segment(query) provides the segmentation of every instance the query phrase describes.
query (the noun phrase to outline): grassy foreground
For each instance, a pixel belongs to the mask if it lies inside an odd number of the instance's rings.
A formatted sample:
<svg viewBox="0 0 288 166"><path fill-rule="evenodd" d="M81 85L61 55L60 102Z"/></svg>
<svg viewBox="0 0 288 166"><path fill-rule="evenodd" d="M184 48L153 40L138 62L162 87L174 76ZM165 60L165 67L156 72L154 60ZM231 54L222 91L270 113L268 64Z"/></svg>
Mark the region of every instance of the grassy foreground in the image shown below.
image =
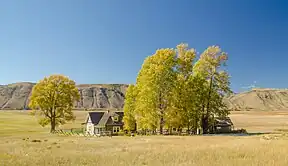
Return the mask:
<svg viewBox="0 0 288 166"><path fill-rule="evenodd" d="M28 115L24 112L0 112L0 166L10 166L19 165L23 166L46 165L90 165L117 165L121 165L125 166L130 165L152 165L159 166L198 165L196 166L207 165L219 166L226 165L265 165L269 166L274 165L281 166L288 165L288 137L285 133L279 134L260 135L250 136L153 136L121 137L103 137L99 138L89 137L70 137L51 135L48 133L49 129L40 127L37 123L36 119ZM241 128L247 118L253 119L254 116L260 116L252 113L238 113L232 115L232 120L234 117L236 127ZM274 124L276 117L283 118L283 116L268 114L265 120L267 128L275 127L275 129L283 126L281 119L278 125ZM84 113L76 112L77 119L74 123L66 124L63 128L75 127L79 125L85 117ZM264 124L254 119L256 128L253 128L253 120L248 123L251 130L259 129L259 126L265 128ZM269 116L274 118L269 120ZM273 124L272 127L268 124Z"/></svg>

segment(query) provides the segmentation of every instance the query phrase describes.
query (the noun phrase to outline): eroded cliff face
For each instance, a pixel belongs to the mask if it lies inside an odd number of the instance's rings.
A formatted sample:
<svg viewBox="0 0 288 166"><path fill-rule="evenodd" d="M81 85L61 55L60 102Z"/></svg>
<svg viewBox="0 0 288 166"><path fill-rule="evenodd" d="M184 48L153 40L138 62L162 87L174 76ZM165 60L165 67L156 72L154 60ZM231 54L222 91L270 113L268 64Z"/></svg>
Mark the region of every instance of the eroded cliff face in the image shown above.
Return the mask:
<svg viewBox="0 0 288 166"><path fill-rule="evenodd" d="M81 97L80 101L74 104L76 109L83 109L88 108L86 109L109 108L123 108L124 102L124 98L126 90L129 85L121 84L84 84L80 85L77 85ZM16 83L8 85L0 85L0 109L28 109L29 98L31 94L32 89L35 84L31 83Z"/></svg>
<svg viewBox="0 0 288 166"><path fill-rule="evenodd" d="M28 100L34 84L30 83L14 83L16 84L5 85L1 85L0 88L0 109L23 109L27 106L29 101Z"/></svg>
<svg viewBox="0 0 288 166"><path fill-rule="evenodd" d="M79 87L78 85L79 92L81 97L80 102L75 103L75 108L123 108L124 104L125 93L126 91L127 85L115 85L108 87L110 86L104 85L80 85Z"/></svg>

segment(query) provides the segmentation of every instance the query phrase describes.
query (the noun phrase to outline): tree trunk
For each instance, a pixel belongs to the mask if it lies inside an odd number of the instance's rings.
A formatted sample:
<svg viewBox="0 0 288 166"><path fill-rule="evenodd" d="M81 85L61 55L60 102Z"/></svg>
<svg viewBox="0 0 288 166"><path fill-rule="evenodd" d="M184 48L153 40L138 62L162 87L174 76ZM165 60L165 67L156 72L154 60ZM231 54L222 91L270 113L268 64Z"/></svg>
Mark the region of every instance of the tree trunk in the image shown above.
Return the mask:
<svg viewBox="0 0 288 166"><path fill-rule="evenodd" d="M160 135L164 134L163 133L164 119L163 104L162 94L160 91L159 98L159 103L160 117L160 123L159 121L160 124L159 125Z"/></svg>
<svg viewBox="0 0 288 166"><path fill-rule="evenodd" d="M209 127L208 122L209 124L207 116L203 115L202 118L202 124L203 134L208 134L208 125Z"/></svg>
<svg viewBox="0 0 288 166"><path fill-rule="evenodd" d="M164 120L163 115L161 115L160 122L160 127L159 131L160 129L160 133L162 136L163 132Z"/></svg>
<svg viewBox="0 0 288 166"><path fill-rule="evenodd" d="M55 131L56 125L55 121L55 117L53 118L52 116L51 121L51 126L50 133L54 133Z"/></svg>
<svg viewBox="0 0 288 166"><path fill-rule="evenodd" d="M213 80L214 74L213 74L210 79L210 83L209 88L207 100L206 113L207 114L202 117L203 118L202 122L203 134L207 134L208 132L209 125L210 109L209 111L210 107L210 102L211 94L213 86Z"/></svg>
<svg viewBox="0 0 288 166"><path fill-rule="evenodd" d="M54 92L53 94L53 98L54 100L53 105L51 111L51 126L50 133L54 133L55 132L56 124L56 106L55 108L57 99L57 93Z"/></svg>
<svg viewBox="0 0 288 166"><path fill-rule="evenodd" d="M203 130L204 125L204 121L205 109L205 99L203 99L202 102L202 111L199 115L199 127ZM198 129L198 126L197 127Z"/></svg>

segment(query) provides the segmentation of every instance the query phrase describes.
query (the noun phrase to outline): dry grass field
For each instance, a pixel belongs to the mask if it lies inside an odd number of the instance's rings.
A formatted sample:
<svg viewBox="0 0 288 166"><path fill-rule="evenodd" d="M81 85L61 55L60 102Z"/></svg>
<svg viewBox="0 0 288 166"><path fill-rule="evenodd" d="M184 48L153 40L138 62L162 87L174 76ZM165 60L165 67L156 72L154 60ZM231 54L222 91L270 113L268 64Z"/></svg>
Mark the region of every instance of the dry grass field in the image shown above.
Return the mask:
<svg viewBox="0 0 288 166"><path fill-rule="evenodd" d="M231 112L230 116L236 128L244 128L249 132L265 132L263 133L270 132L275 132L275 130L287 130L288 128L288 110L286 111L258 111L247 111Z"/></svg>
<svg viewBox="0 0 288 166"><path fill-rule="evenodd" d="M93 165L97 166L120 165L127 166L131 165L174 166L189 166L193 165L197 166L206 165L220 166L227 165L243 165L284 166L288 165L288 136L283 132L246 136L147 136L125 137L103 137L99 138L93 137L61 136L52 135L48 133L49 128L43 128L37 124L37 120L25 112L15 111L1 111L0 116L0 166L24 166L67 165L72 166ZM230 115L236 128L245 128L250 132L274 132L278 129L288 129L288 112L234 112ZM75 111L77 118L75 122L67 124L61 128L81 127L81 123L85 119L86 113L84 112Z"/></svg>

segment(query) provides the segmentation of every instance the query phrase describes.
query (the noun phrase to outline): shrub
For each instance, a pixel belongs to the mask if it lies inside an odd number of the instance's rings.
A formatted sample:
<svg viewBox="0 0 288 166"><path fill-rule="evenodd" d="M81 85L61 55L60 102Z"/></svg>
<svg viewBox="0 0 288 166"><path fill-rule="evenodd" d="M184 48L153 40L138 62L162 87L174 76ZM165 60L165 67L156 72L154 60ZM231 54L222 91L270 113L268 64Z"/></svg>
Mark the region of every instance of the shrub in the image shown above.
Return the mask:
<svg viewBox="0 0 288 166"><path fill-rule="evenodd" d="M37 139L30 141L32 142L41 142L41 140L35 140Z"/></svg>

